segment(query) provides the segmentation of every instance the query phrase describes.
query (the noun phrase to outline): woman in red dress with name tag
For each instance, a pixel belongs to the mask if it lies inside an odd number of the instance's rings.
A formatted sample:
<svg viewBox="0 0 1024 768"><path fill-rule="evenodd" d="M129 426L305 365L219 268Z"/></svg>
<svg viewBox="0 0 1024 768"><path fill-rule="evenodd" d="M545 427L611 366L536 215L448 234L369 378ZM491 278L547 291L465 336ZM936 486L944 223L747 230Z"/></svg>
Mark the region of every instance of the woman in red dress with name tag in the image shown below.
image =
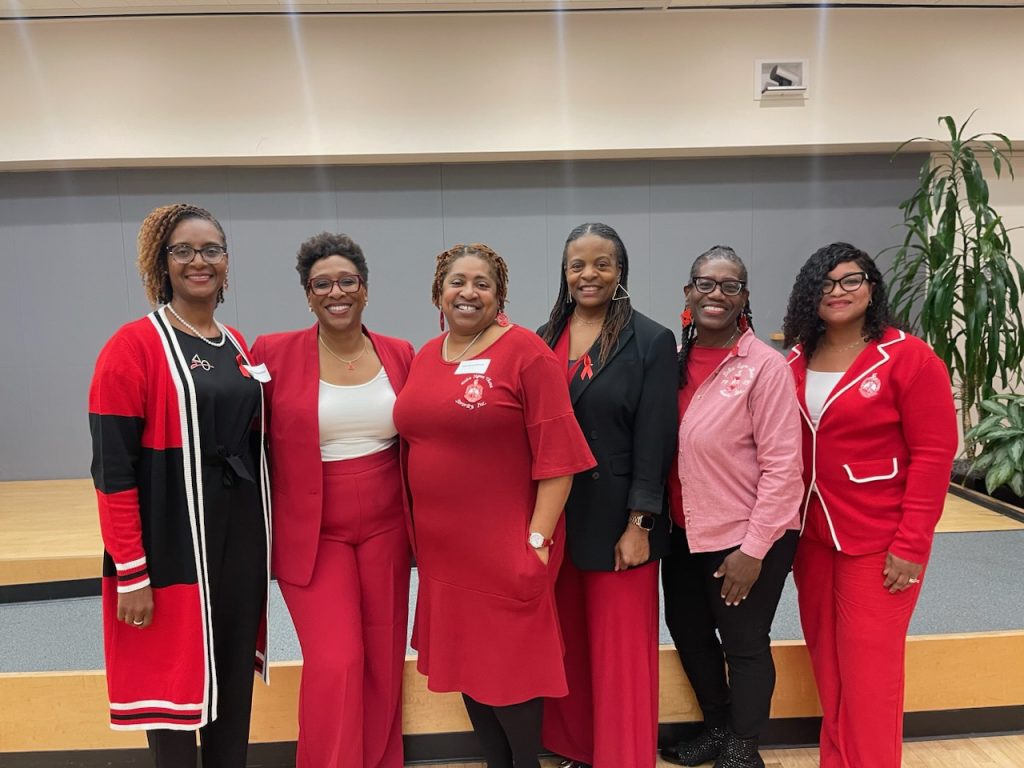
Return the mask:
<svg viewBox="0 0 1024 768"><path fill-rule="evenodd" d="M595 464L571 409L562 373L554 356L534 333L509 323L503 312L508 287L506 262L485 244L455 245L438 256L431 298L452 330L427 343L416 356L395 409L395 422L408 447L407 469L414 548L419 571L419 590L412 644L419 652L417 664L434 692L460 691L489 768L537 768L543 697L566 696L567 688L553 586L564 548L562 512L574 474Z"/></svg>
<svg viewBox="0 0 1024 768"><path fill-rule="evenodd" d="M805 492L803 529L794 564L801 620L824 714L819 743L821 768L899 768L901 761L905 639L930 552L934 531L942 512L958 440L950 380L945 366L925 342L892 326L881 272L867 254L846 243L835 243L812 254L797 276L783 325L787 344L797 342L789 357L802 412Z"/></svg>

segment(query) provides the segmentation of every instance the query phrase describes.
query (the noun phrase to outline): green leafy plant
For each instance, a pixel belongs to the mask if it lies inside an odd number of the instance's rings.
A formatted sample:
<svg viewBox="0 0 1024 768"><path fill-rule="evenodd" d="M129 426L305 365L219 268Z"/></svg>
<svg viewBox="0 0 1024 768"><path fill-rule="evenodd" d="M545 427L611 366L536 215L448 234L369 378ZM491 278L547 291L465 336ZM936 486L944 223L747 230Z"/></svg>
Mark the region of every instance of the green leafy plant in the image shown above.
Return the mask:
<svg viewBox="0 0 1024 768"><path fill-rule="evenodd" d="M904 215L905 238L902 246L897 247L888 278L892 309L898 320L912 332L924 338L946 364L957 391L964 434L970 435L977 404L995 394L997 379L1003 389L1021 381L1021 363L1024 356L1024 324L1019 307L1024 286L1024 269L1012 257L1008 230L999 214L989 205L989 190L977 155L989 156L997 178L1004 169L1013 177L1011 141L999 132L964 135L973 113L958 127L950 115L938 118L949 134L943 141L919 136L900 145L897 154L910 145L926 141L933 151L921 169L916 190L900 207ZM976 457L978 437L965 438L966 458Z"/></svg>
<svg viewBox="0 0 1024 768"><path fill-rule="evenodd" d="M965 436L983 446L981 453L973 463L972 470L985 473L986 490L989 494L1005 484L1019 497L1024 497L1024 395L1002 394L981 400L980 408L984 415L980 422Z"/></svg>

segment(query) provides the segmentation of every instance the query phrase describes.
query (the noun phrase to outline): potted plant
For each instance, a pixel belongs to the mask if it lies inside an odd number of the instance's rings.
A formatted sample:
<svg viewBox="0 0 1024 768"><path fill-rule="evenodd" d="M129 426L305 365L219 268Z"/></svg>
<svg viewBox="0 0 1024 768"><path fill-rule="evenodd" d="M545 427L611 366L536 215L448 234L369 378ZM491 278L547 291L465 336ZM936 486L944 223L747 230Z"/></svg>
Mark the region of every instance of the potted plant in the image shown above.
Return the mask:
<svg viewBox="0 0 1024 768"><path fill-rule="evenodd" d="M902 246L897 247L888 275L893 313L904 326L930 343L947 367L956 390L965 440L964 455L970 464L978 455L978 442L987 438L972 430L977 405L996 394L996 382L1004 389L1021 381L1021 363L1024 356L1024 325L1020 305L1024 282L1024 269L1012 257L1008 230L999 214L989 205L989 192L978 155L990 157L997 178L1004 169L1014 178L1010 160L1011 142L1004 134L992 133L965 134L972 115L958 127L951 116L939 117L949 136L941 140L917 136L901 145L896 152L919 142L927 142L933 151L920 170L917 189L901 205L906 233Z"/></svg>
<svg viewBox="0 0 1024 768"><path fill-rule="evenodd" d="M980 408L984 416L971 430L968 436L974 444L982 446L980 454L973 464L972 469L984 475L985 492L1019 507L1024 507L1024 396L1012 394L999 394L981 401Z"/></svg>

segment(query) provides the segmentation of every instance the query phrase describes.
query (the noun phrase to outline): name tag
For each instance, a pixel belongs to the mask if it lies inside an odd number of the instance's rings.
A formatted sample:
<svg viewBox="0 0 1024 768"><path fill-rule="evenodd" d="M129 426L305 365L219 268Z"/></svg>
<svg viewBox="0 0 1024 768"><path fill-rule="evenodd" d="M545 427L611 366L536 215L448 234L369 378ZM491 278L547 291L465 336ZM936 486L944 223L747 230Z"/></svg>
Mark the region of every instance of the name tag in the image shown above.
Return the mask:
<svg viewBox="0 0 1024 768"><path fill-rule="evenodd" d="M271 377L267 369L265 364L261 364L252 366L243 363L242 367L249 372L252 378L261 383L266 383L270 381Z"/></svg>
<svg viewBox="0 0 1024 768"><path fill-rule="evenodd" d="M490 363L490 359L472 359L461 362L455 371L455 375L470 374L482 374L486 372Z"/></svg>

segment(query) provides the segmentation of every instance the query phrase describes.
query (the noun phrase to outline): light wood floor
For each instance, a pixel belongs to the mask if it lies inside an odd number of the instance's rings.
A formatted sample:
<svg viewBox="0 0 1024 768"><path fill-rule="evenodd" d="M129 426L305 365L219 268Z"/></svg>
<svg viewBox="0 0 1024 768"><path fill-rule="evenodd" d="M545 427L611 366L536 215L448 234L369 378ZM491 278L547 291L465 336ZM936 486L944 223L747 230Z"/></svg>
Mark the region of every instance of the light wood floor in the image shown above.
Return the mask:
<svg viewBox="0 0 1024 768"><path fill-rule="evenodd" d="M906 743L904 749L903 768L1019 768L1024 765L1024 734L1011 736L985 737ZM767 768L818 768L817 749L779 749L762 751ZM435 765L431 768L483 768L483 763L452 763ZM557 768L558 763L554 761L542 761L543 768ZM659 760L657 768L675 768L672 764Z"/></svg>
<svg viewBox="0 0 1024 768"><path fill-rule="evenodd" d="M0 582L0 586L98 577L100 571L102 544L99 532L94 491L90 480L69 480L0 482ZM1024 530L1024 524L986 509L972 502L949 495L937 531L942 532Z"/></svg>

